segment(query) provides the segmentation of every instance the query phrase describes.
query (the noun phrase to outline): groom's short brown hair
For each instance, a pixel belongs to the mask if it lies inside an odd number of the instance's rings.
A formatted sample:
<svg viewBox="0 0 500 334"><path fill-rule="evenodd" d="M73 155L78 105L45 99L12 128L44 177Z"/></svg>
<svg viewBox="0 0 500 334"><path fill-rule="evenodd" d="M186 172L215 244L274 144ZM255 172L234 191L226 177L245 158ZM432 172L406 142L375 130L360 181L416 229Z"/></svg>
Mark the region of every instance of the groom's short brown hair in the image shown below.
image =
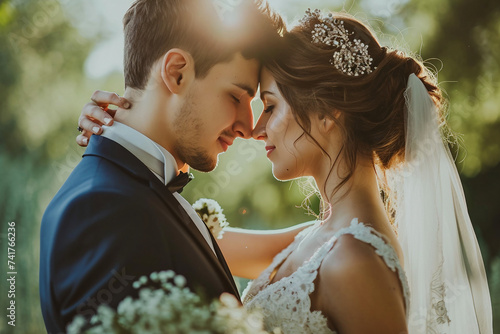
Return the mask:
<svg viewBox="0 0 500 334"><path fill-rule="evenodd" d="M272 53L272 49L284 28L283 22L279 16L271 11L268 5L261 0L217 0L136 0L125 14L124 21L125 48L124 57L125 87L144 89L148 81L153 64L172 48L180 48L190 53L194 60L196 77L203 78L214 65L221 62L230 61L235 52L240 52L248 59L255 58L261 60ZM230 25L224 24L224 18L232 21Z"/></svg>

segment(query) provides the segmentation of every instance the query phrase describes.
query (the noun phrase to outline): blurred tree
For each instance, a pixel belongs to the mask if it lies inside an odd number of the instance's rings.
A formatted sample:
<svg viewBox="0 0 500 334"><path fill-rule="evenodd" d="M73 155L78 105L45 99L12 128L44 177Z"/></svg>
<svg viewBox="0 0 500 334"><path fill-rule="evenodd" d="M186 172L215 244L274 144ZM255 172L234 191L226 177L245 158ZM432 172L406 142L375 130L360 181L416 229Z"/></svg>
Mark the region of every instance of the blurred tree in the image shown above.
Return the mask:
<svg viewBox="0 0 500 334"><path fill-rule="evenodd" d="M56 168L58 161L66 157L70 147L74 147L75 121L79 110L71 114L67 112L67 101L78 101L74 97L80 95L84 85L83 64L92 46L90 42L80 37L67 19L59 1L1 1L0 6L0 90L0 132L2 136L0 143L0 169L2 173L0 180L0 193L1 259L7 259L6 233L7 222L16 221L16 255L15 259L17 275L16 286L16 328L8 326L6 315L1 316L0 333L39 333L45 331L38 298L38 254L40 219L45 207L64 177L57 178L60 171ZM9 299L0 298L0 308L6 310ZM0 268L3 274L7 272L7 261L1 260ZM7 291L6 280L2 278L0 291ZM68 170L72 168L63 160Z"/></svg>
<svg viewBox="0 0 500 334"><path fill-rule="evenodd" d="M453 130L461 135L461 145L455 148L458 154L458 164L462 174L471 216L477 231L484 239L483 250L488 269L490 260L500 255L498 240L500 233L500 212L496 203L499 197L495 194L500 184L500 87L497 77L500 71L500 6L498 2L483 0L473 2L464 0L443 0L442 5L446 10L437 11L435 1L414 1L409 4L406 16L411 22L411 12L425 13L431 17L434 29L430 30L422 37L425 43L422 49L423 58L434 57L443 61L443 68L438 74L443 88L448 92L450 103L449 121Z"/></svg>

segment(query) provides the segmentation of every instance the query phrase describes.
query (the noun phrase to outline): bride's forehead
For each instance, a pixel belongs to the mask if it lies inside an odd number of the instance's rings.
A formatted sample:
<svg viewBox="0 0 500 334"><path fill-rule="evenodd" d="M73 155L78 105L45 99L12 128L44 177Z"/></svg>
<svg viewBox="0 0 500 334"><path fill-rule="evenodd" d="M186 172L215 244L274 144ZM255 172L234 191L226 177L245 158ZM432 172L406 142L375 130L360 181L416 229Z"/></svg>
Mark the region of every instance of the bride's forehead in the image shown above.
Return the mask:
<svg viewBox="0 0 500 334"><path fill-rule="evenodd" d="M277 89L277 85L275 79L267 69L263 68L261 71L259 79L260 91L276 91Z"/></svg>

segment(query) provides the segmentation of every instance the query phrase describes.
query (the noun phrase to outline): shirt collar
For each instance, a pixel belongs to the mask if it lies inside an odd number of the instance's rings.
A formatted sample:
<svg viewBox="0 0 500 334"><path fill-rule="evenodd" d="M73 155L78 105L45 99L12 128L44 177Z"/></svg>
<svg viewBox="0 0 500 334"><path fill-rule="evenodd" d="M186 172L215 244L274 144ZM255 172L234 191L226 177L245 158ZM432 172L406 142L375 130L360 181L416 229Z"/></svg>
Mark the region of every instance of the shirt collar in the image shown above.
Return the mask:
<svg viewBox="0 0 500 334"><path fill-rule="evenodd" d="M103 126L103 131L102 136L114 141L122 146L129 151L148 167L165 185L171 181L178 173L177 163L171 153L161 146L140 132L122 123L115 121L112 126Z"/></svg>

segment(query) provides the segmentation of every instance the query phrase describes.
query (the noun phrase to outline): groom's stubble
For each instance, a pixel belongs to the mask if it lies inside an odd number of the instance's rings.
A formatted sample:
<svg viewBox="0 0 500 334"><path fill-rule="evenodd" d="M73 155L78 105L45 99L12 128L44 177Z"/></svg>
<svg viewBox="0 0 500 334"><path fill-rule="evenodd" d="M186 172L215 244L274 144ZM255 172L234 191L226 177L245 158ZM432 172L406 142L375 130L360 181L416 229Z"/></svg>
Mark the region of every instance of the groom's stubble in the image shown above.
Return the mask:
<svg viewBox="0 0 500 334"><path fill-rule="evenodd" d="M193 169L204 172L210 172L216 168L218 161L218 157L211 157L209 153L201 147L200 143L204 141L200 137L203 127L201 120L197 116L197 112L203 112L195 101L193 91L187 97L179 112L174 120L173 125L175 139L174 144L174 153L179 159L187 164Z"/></svg>

